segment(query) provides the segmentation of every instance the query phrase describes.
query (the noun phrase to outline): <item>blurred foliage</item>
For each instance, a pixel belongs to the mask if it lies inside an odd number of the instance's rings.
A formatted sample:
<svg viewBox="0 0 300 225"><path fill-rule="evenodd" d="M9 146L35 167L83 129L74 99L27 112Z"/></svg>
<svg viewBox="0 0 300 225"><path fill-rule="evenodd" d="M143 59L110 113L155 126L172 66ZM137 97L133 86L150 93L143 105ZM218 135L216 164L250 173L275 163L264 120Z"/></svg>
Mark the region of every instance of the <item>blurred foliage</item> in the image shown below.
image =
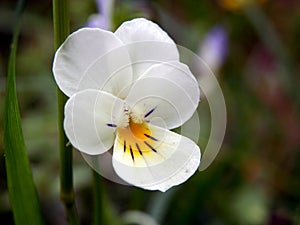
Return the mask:
<svg viewBox="0 0 300 225"><path fill-rule="evenodd" d="M300 116L296 108L296 96L290 95L281 79L282 73L279 60L260 38L251 20L243 10L244 4L237 4L238 0L222 0L205 1L183 0L148 0L115 0L113 21L116 28L125 20L140 16L144 16L156 22L172 36L177 43L191 49L195 52L208 30L217 24L222 25L229 34L229 53L224 65L217 74L226 102L228 114L227 132L223 146L215 162L206 170L193 176L189 181L164 193L148 192L132 187L128 187L102 180L110 216L114 215L120 217L128 210L140 210L150 214L160 224L168 225L237 224L287 225L300 223ZM17 60L17 87L26 144L47 224L66 224L63 208L59 201L58 186L58 163L55 83L51 71L53 55L53 39L52 8L50 0L38 1L34 0L28 2L23 21ZM299 36L300 32L300 2L295 0L275 0L271 1L256 1L258 6L272 25L286 53L294 74L284 77L289 81L294 82L294 87L299 86L300 54ZM1 156L0 167L0 221L12 225L12 216L7 196L7 186L5 173L3 149L3 104L9 46L11 40L13 15L15 5L14 1L2 0L0 4L0 149ZM90 224L92 219L92 198L91 171L78 152L74 151L74 174L77 203L82 224ZM89 16L97 11L94 1L71 0L71 30L73 31L85 25ZM224 2L234 1L235 8L228 8ZM297 89L291 93L299 93Z"/></svg>

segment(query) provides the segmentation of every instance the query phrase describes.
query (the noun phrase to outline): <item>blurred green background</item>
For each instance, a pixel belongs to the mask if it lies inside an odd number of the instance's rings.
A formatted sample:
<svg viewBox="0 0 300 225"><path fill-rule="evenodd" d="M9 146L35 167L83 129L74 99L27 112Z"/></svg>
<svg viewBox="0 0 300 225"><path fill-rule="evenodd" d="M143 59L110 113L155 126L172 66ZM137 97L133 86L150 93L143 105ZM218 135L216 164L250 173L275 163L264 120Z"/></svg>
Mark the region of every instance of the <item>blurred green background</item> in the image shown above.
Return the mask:
<svg viewBox="0 0 300 225"><path fill-rule="evenodd" d="M195 175L185 183L164 193L144 191L133 187L124 186L102 179L106 217L123 218L127 211L138 210L146 213L161 225L217 225L228 224L279 225L300 224L300 107L299 100L300 76L300 2L296 0L250 1L252 0L215 0L211 1L179 0L154 1L140 0L115 0L113 8L113 30L126 20L138 17L146 17L158 23L178 44L197 52L205 42L208 33L215 26L221 26L227 36L225 43L227 54L219 53L223 57L220 64L214 69L225 97L227 109L227 129L225 139L218 157L208 169ZM57 138L56 88L51 70L54 51L52 15L52 4L50 0L33 0L28 2L23 19L17 58L17 86L23 130L35 181L41 202L43 214L48 224L67 224L63 207L59 199L59 157ZM13 29L15 1L1 0L0 7L0 188L0 224L13 224L12 214L9 203L5 171L3 141L3 112L8 55ZM79 153L74 150L74 176L77 205L82 224L91 224L92 216L92 172ZM70 0L71 31L86 26L89 15L97 13L97 4L92 0ZM206 138L205 128L201 137ZM205 121L205 114L201 119ZM201 103L199 110L201 115Z"/></svg>

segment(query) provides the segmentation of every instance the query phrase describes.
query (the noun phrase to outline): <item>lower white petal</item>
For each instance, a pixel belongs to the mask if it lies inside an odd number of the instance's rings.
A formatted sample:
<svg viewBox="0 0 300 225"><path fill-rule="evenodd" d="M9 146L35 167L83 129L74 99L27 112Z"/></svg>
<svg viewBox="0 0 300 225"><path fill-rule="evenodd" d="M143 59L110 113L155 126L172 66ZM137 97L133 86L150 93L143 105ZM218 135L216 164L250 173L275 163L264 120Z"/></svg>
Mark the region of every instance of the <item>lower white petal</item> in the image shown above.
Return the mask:
<svg viewBox="0 0 300 225"><path fill-rule="evenodd" d="M145 189L165 191L173 186L177 185L186 181L189 177L193 175L199 166L201 153L199 147L191 140L185 137L165 129L150 125L151 135L148 139L142 138L135 141L131 140L125 143L123 137L118 132L113 151L113 166L116 172L122 179L131 184ZM135 147L138 142L139 148Z"/></svg>
<svg viewBox="0 0 300 225"><path fill-rule="evenodd" d="M95 90L84 90L73 95L67 102L65 108L65 113L64 128L67 136L74 147L83 152L91 155L100 154L111 148L113 144L115 136L114 134L115 128L118 122L118 119L122 117L123 109L124 104L122 100L108 93Z"/></svg>

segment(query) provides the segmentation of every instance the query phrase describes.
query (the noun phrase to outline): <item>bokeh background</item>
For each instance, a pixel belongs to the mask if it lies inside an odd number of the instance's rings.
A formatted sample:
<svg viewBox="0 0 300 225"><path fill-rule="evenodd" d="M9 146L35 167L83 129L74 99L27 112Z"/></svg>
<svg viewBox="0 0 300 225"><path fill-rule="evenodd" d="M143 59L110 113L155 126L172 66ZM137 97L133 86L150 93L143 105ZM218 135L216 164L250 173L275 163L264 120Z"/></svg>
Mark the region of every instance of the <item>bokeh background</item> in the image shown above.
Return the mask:
<svg viewBox="0 0 300 225"><path fill-rule="evenodd" d="M201 1L189 0L114 0L111 15L112 22L109 29L113 30L126 20L138 17L146 17L158 23L178 44L190 49L206 60L216 75L224 95L227 108L227 129L224 142L217 158L207 170L198 173L185 183L164 193L146 191L132 187L116 184L101 178L103 189L103 211L109 225L121 222L129 224L151 224L151 219L162 225L220 225L224 224L259 225L279 225L300 224L300 76L300 2L296 0L205 0ZM52 12L52 4L50 0L33 0L28 2L23 19L17 58L17 86L24 136L36 185L47 224L67 224L63 207L59 199L59 158L57 135L56 88L51 70L54 51ZM0 5L0 176L0 224L13 224L13 220L8 197L5 170L3 139L3 113L8 55L13 29L15 1L1 0ZM91 224L93 208L92 171L78 152L74 150L74 182L77 206L82 224ZM106 9L92 0L70 0L71 31L88 25L92 14L107 15ZM206 112L201 115L201 105L206 105L205 100L200 104L199 112L205 128L201 132L199 145L204 149L209 128L209 116ZM130 213L134 210L146 213L136 215L141 223L133 223Z"/></svg>

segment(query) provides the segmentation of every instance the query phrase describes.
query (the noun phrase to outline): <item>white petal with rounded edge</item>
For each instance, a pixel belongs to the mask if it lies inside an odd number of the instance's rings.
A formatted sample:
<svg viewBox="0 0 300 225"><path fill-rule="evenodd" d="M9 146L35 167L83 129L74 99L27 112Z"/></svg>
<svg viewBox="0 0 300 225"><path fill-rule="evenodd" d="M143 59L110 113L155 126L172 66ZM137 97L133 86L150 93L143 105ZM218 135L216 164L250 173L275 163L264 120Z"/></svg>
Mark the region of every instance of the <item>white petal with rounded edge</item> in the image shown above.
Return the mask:
<svg viewBox="0 0 300 225"><path fill-rule="evenodd" d="M53 67L53 71L55 79L60 89L69 97L73 94L79 91L78 86L81 79L84 73L90 65L94 62L100 57L106 54L112 50L119 47L123 46L123 43L111 32L103 30L96 28L82 28L75 32L70 35L57 51L54 58ZM93 87L93 83L90 83L91 87Z"/></svg>
<svg viewBox="0 0 300 225"><path fill-rule="evenodd" d="M115 129L114 125L116 125L122 117L124 108L124 102L120 99L108 93L94 90L84 90L73 95L67 102L65 108L65 113L64 128L67 136L74 147L83 152L91 155L100 154L108 150L112 147L115 137L114 133Z"/></svg>
<svg viewBox="0 0 300 225"><path fill-rule="evenodd" d="M120 27L115 31L115 35L126 44L129 44L134 42L149 41L157 41L162 42L173 43L174 45L174 42L168 35L165 31L161 29L158 25L151 21L144 18L138 18L122 23Z"/></svg>
<svg viewBox="0 0 300 225"><path fill-rule="evenodd" d="M114 49L104 55L100 57L91 65L88 68L83 75L78 83L78 90L82 90L92 88L105 91L110 93L121 98L126 98L126 92L132 83L132 70L130 58L127 50L126 46L121 46Z"/></svg>
<svg viewBox="0 0 300 225"><path fill-rule="evenodd" d="M122 179L131 184L145 189L165 191L171 187L177 185L186 181L189 177L193 175L199 166L201 153L199 147L191 140L185 137L165 129L150 125L150 128L154 136L157 140L155 144L153 141L151 146L157 151L150 150L148 153L149 148L142 148L147 153L144 153L138 157L138 154L135 155L135 160L133 160L128 151L124 153L122 144L116 139L113 152L113 166L116 172Z"/></svg>
<svg viewBox="0 0 300 225"><path fill-rule="evenodd" d="M146 19L142 18L138 18L130 21L125 22L115 31L115 35L126 45L132 60L134 76L134 79L136 79L141 75L152 65L158 63L169 61L179 61L179 54L176 45L173 40L169 37L167 33L161 29L158 25Z"/></svg>
<svg viewBox="0 0 300 225"><path fill-rule="evenodd" d="M159 118L164 122L163 126L169 129L171 129L179 126L186 122L194 113L198 105L200 98L200 91L197 82L186 65L179 62L170 62L168 63L158 64L151 67L134 83L128 95L124 101L131 106L133 113L138 115L146 120L150 120L154 118Z"/></svg>

